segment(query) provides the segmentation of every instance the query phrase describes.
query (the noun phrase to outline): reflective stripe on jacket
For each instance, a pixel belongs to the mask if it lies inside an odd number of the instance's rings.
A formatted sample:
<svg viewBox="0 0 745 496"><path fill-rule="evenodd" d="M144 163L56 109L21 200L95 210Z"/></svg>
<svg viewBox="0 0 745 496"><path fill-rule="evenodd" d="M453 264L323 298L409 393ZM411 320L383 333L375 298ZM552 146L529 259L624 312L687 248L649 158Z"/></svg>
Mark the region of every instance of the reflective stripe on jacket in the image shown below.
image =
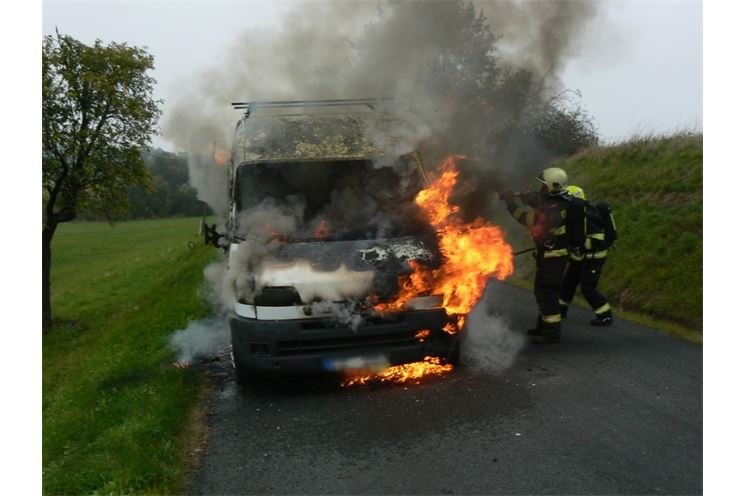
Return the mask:
<svg viewBox="0 0 745 496"><path fill-rule="evenodd" d="M605 258L608 253L609 243L606 242L605 225L600 213L594 205L588 203L586 211L587 213L587 232L584 245L585 251L585 258L590 259L596 259Z"/></svg>

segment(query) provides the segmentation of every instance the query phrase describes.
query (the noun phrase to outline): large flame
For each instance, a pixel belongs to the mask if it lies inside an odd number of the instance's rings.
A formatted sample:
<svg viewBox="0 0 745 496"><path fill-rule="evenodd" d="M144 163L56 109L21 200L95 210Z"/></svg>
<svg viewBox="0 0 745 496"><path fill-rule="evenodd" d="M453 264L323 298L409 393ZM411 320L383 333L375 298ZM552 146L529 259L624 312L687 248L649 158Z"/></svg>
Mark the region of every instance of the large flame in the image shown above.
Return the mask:
<svg viewBox="0 0 745 496"><path fill-rule="evenodd" d="M448 202L457 181L458 173L455 156L449 156L438 166L439 175L429 186L418 193L415 201L426 213L431 224L437 231L440 251L445 261L439 268L433 269L417 262L410 262L411 273L398 277L399 290L394 300L376 304L374 308L381 313L403 310L410 299L418 296L439 294L443 295L443 306L452 320L442 330L453 335L463 328L466 315L478 302L490 277L505 280L513 271L513 261L512 248L505 240L501 229L480 218L470 223L465 223L456 215L460 209ZM392 367L376 374L349 377L341 385L346 387L377 382L404 382L421 379L426 376L447 374L454 368L451 364L443 364L439 358L426 357L424 361ZM420 341L429 336L430 330L421 330L416 336Z"/></svg>
<svg viewBox="0 0 745 496"><path fill-rule="evenodd" d="M449 201L459 173L454 156L449 156L438 166L439 175L429 186L418 193L415 201L426 213L430 222L438 233L439 249L445 261L440 268L433 269L415 262L410 262L412 272L398 278L399 292L393 301L380 303L374 307L382 313L403 309L411 298L422 295L443 294L443 305L448 315L456 317L458 331L463 328L466 315L480 299L489 278L503 280L513 273L512 247L505 241L503 232L498 226L490 225L483 217L467 224L456 215L459 210L457 206L451 205Z"/></svg>

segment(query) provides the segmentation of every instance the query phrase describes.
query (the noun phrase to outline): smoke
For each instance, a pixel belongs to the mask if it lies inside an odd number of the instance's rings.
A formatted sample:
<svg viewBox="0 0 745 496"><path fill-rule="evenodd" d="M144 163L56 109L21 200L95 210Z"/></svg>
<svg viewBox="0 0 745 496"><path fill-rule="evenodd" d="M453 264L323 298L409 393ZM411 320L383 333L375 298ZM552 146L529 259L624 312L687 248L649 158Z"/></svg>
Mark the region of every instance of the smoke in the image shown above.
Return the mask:
<svg viewBox="0 0 745 496"><path fill-rule="evenodd" d="M506 62L513 66L525 68L542 75L548 80L556 77L570 57L581 49L581 35L598 13L599 5L593 2L572 0L534 1L520 2L481 0L474 0L474 6L484 14L493 32L501 34L501 53ZM559 83L554 79L551 83Z"/></svg>
<svg viewBox="0 0 745 496"><path fill-rule="evenodd" d="M406 1L299 3L285 13L280 30L248 28L224 54L219 54L215 67L207 68L176 98L163 123L164 137L190 153L191 182L203 199L219 214L226 212L226 170L215 164L215 150L228 150L233 127L239 116L230 106L230 101L337 98L394 97L394 109L405 115L411 124L400 142L401 150L419 148L425 157L425 164L431 167L447 152L460 153L475 157L473 171L465 171L464 196L483 186L511 180L550 157L540 142L521 133L523 122L563 90L557 75L570 56L579 49L582 32L597 12L597 4L589 1L476 1L471 4L451 1L430 2Z"/></svg>
<svg viewBox="0 0 745 496"><path fill-rule="evenodd" d="M214 262L205 267L203 272L205 279L205 283L200 291L201 298L209 304L218 313L224 313L230 309L226 304L227 300L223 294L223 282L225 278L226 265L222 262Z"/></svg>
<svg viewBox="0 0 745 496"><path fill-rule="evenodd" d="M524 335L510 328L504 316L498 314L489 308L486 298L483 298L469 314L467 318L467 333L463 348L463 362L478 369L491 373L498 373L510 367L518 353L525 343Z"/></svg>
<svg viewBox="0 0 745 496"><path fill-rule="evenodd" d="M226 300L222 293L222 284L225 268L223 263L212 263L204 269L205 282L199 294L206 302L210 303L214 311L214 315L201 320L189 322L186 328L175 331L169 338L169 345L177 353L177 362L190 363L198 359L213 356L228 348L230 341L229 326L227 320L227 308L225 304Z"/></svg>
<svg viewBox="0 0 745 496"><path fill-rule="evenodd" d="M427 232L432 228L412 202L421 185L411 178L418 173L412 160L374 161L365 164L342 161L333 163L271 164L258 165L242 170L236 180L241 192L240 204L242 209L236 220L238 237L243 241L232 250L223 289L223 296L250 304L267 282L262 277L262 263L269 258L275 258L285 241L382 239ZM314 287L309 283L301 292L302 302L317 299L337 301L357 294L369 281L366 273L351 271L346 274L344 286L335 285ZM312 268L295 264L286 270L296 271L296 280L310 279ZM337 259L332 259L330 269L339 269ZM318 261L318 253L304 253Z"/></svg>
<svg viewBox="0 0 745 496"><path fill-rule="evenodd" d="M197 359L213 356L228 347L230 340L228 323L223 316L214 316L202 320L189 322L186 328L174 332L169 339L170 346L177 352L177 361L189 363Z"/></svg>
<svg viewBox="0 0 745 496"><path fill-rule="evenodd" d="M325 313L330 312L335 320L343 325L345 325L354 331L363 323L364 319L362 316L357 302L349 301L344 304L332 303L329 300L323 301L324 300L312 303L314 312Z"/></svg>
<svg viewBox="0 0 745 496"><path fill-rule="evenodd" d="M281 240L288 238L298 231L304 208L302 199L293 197L279 205L271 198L263 200L261 204L242 212L237 220L240 227L239 235L243 240L231 254L230 263L223 278L222 297L227 304L232 301L252 302L255 295L261 288L257 286L255 275L263 261L278 250Z"/></svg>

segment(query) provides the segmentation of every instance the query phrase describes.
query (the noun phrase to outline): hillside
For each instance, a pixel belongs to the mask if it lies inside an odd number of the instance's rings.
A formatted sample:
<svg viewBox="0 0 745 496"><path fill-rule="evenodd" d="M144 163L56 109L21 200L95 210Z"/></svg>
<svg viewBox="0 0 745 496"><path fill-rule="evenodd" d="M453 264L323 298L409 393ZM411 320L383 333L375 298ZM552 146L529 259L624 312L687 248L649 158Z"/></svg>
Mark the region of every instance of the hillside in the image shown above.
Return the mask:
<svg viewBox="0 0 745 496"><path fill-rule="evenodd" d="M680 325L700 335L703 324L703 136L699 134L679 134L674 136L636 138L623 143L592 148L554 164L566 170L571 183L582 187L590 202L607 201L612 207L619 234L619 239L606 264L600 286L617 310L635 312ZM516 258L517 270L511 281L527 286L532 279L533 260L528 255ZM530 246L530 240L514 221L506 220L509 236L516 250ZM584 301L581 296L574 300Z"/></svg>

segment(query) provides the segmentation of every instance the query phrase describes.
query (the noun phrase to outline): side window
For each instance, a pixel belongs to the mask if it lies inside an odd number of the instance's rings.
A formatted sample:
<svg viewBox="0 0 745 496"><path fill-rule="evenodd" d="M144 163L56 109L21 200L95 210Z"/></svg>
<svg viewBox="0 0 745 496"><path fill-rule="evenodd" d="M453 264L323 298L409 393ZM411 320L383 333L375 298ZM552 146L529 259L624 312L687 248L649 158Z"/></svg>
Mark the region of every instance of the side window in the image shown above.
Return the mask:
<svg viewBox="0 0 745 496"><path fill-rule="evenodd" d="M243 156L242 152L244 148L244 128L245 126L243 118L237 123L233 138L231 150L231 159L234 164L238 164L242 160Z"/></svg>

